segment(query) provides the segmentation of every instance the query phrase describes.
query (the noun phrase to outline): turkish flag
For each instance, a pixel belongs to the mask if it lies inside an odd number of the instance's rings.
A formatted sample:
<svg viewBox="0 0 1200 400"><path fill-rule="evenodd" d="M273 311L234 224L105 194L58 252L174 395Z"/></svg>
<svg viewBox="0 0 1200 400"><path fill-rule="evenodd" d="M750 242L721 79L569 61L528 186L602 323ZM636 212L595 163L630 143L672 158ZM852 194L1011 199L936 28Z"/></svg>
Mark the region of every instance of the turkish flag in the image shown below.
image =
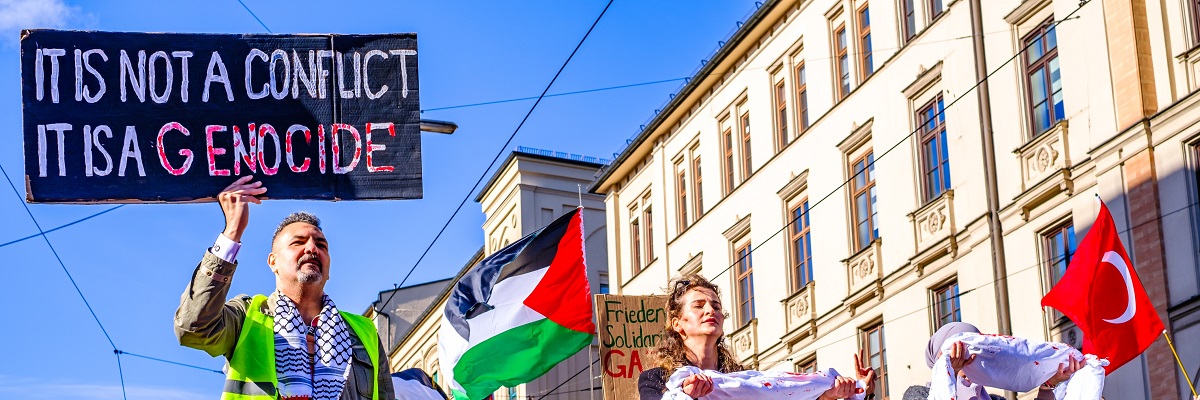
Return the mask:
<svg viewBox="0 0 1200 400"><path fill-rule="evenodd" d="M1082 353L1109 359L1110 364L1106 368L1106 373L1111 373L1146 350L1164 331L1164 325L1145 291L1121 242L1111 216L1106 206L1098 199L1100 210L1091 229L1080 243L1063 277L1042 299L1041 305L1055 308L1074 321L1084 334Z"/></svg>

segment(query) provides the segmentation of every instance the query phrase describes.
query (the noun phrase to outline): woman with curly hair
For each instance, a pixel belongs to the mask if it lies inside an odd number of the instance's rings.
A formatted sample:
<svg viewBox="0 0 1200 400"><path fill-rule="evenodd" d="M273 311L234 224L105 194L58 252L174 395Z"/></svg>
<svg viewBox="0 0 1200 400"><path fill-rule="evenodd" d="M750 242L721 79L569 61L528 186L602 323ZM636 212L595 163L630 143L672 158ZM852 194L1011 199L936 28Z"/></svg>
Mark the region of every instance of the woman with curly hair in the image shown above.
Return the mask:
<svg viewBox="0 0 1200 400"><path fill-rule="evenodd" d="M726 316L720 300L718 287L699 275L691 274L672 280L667 303L667 325L656 351L657 366L643 371L638 380L640 400L660 400L666 389L666 381L675 370L682 366L692 366L705 370L712 370L722 373L742 371L746 368L739 364L724 341L723 324ZM696 374L685 379L682 386L683 392L694 399L707 395L713 391L713 379L703 374ZM821 399L833 399L847 397L854 391L854 379L841 377L833 388L823 394Z"/></svg>

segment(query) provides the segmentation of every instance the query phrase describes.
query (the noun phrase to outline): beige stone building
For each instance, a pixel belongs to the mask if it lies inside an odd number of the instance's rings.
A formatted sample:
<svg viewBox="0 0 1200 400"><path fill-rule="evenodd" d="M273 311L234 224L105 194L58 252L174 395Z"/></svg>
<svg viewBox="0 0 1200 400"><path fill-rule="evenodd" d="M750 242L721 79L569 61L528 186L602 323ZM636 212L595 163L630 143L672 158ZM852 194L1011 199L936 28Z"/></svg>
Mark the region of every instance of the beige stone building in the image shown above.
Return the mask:
<svg viewBox="0 0 1200 400"><path fill-rule="evenodd" d="M467 260L454 279L431 284L443 287L440 293L426 301L426 309L414 318L391 317L393 321L412 321L406 329L393 328L402 331L389 355L393 372L416 367L431 373L443 388L447 388L445 380L441 378L437 346L440 319L450 289L466 271L488 255L548 224L558 217L583 205L585 255L588 268L588 277L593 293L607 293L607 241L603 196L583 192L606 160L538 149L518 147L497 170L475 199L481 205L486 218L483 227L484 245ZM595 398L590 388L599 387L599 379L592 380L599 372L598 365L593 373L585 372L597 357L598 345L593 345L561 363L542 377L526 384L511 388L502 388L492 395L495 400L524 399L553 391L551 399L579 400L600 398L600 389L595 390ZM384 319L377 314L377 324Z"/></svg>
<svg viewBox="0 0 1200 400"><path fill-rule="evenodd" d="M589 188L606 196L611 288L620 294L660 294L670 278L695 271L719 284L729 317L725 329L740 360L762 370L852 369L852 354L863 351L880 373L884 398L899 398L907 387L930 380L923 356L929 335L947 321L970 321L985 331L1081 345L1081 338L1070 322L1040 308L1039 301L1061 275L1074 248L1093 223L1097 195L1108 204L1140 276L1172 335L1193 381L1200 370L1200 219L1197 174L1200 149L1200 6L1195 1L1071 0L765 0ZM1188 389L1162 338L1146 354L1108 377L1108 399L1181 399Z"/></svg>

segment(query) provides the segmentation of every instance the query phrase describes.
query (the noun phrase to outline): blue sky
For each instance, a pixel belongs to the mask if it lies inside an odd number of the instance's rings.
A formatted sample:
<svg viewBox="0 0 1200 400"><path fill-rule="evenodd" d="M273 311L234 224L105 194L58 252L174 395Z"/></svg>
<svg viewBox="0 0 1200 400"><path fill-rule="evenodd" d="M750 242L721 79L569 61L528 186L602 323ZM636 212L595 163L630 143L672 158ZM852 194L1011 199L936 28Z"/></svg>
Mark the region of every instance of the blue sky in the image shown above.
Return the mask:
<svg viewBox="0 0 1200 400"><path fill-rule="evenodd" d="M417 32L423 109L538 95L605 5L599 1L448 2L244 0L273 33L372 33ZM532 104L532 100L428 112L422 117L453 121L461 126L454 135L423 135L424 196L422 200L358 202L272 201L253 208L231 293L266 293L275 284L265 262L270 234L278 220L292 211L309 210L321 217L331 244L331 280L325 289L343 309L362 313L379 292L399 282L484 170ZM199 257L224 226L218 206L211 204L130 205L47 235L117 347L128 352L220 370L223 360L178 345L170 328L174 309ZM0 303L8 306L0 337L6 360L0 363L0 397L31 399L121 399L120 378L112 348L41 237L0 247L5 274L0 280ZM0 131L0 164L21 191L20 198L0 182L0 244L39 232L24 208L18 30L39 27L87 30L161 32L262 33L266 30L235 0L195 2L135 1L0 0L0 77ZM616 1L549 93L555 93L689 77L754 7L754 2ZM543 101L505 153L518 145L610 158L683 82L667 83L553 98ZM213 399L224 380L219 374L137 358L122 357L129 399ZM469 202L405 285L451 277L482 243L482 213L477 203ZM44 230L108 209L110 205L29 205Z"/></svg>

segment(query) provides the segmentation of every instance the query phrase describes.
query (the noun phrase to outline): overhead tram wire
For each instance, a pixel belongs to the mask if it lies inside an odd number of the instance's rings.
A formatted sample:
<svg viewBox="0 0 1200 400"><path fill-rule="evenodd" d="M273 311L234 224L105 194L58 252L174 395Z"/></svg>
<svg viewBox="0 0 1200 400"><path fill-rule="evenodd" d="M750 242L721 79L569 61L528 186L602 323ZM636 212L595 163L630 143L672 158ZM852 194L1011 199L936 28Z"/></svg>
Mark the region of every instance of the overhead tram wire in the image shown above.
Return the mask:
<svg viewBox="0 0 1200 400"><path fill-rule="evenodd" d="M861 174L865 173L870 169L881 159L906 142L922 129L918 127L886 150L875 157L873 161L864 166L862 171L854 174L820 199L806 210L792 219L781 228L770 235L756 246L751 246L744 256L739 257L727 267L716 274L709 280L715 280L738 264L744 259L750 256L767 242L786 230L798 220L808 215L812 210L837 193ZM980 85L1027 51L1035 42L1031 41L1003 63L991 71L982 79L961 94L930 118L930 120L943 116L946 110L954 106L969 93L977 89ZM1054 29L1063 22L1073 19L1073 16L1093 0L1082 0L1076 8L1064 18L1055 21L1042 35Z"/></svg>
<svg viewBox="0 0 1200 400"><path fill-rule="evenodd" d="M242 7L269 33L274 33L249 7L245 4L243 0L237 0L238 3L242 5Z"/></svg>
<svg viewBox="0 0 1200 400"><path fill-rule="evenodd" d="M450 224L483 180L487 177L487 173L501 157L512 141L554 84L608 10L614 1L609 0L606 5L556 73L506 141L497 152L490 164L482 173L454 211L401 281L395 288L402 287ZM388 299L380 303L380 307L388 303L399 290L393 290ZM375 312L383 313L382 309L374 309Z"/></svg>
<svg viewBox="0 0 1200 400"><path fill-rule="evenodd" d="M112 207L100 212L87 216L45 231L46 234L74 225L107 213L123 207L126 205L124 204ZM3 243L0 243L0 248L15 244L20 242L40 236L43 233L37 233Z"/></svg>
<svg viewBox="0 0 1200 400"><path fill-rule="evenodd" d="M47 236L34 215L7 173L2 164L0 164L0 174L3 174L14 194L16 196L26 212L33 222L63 271L67 276L70 282L97 324L117 357L118 368L121 380L123 398L127 398L125 392L125 388L123 376L123 368L121 367L119 350L104 326L99 319L93 308L84 295L78 285Z"/></svg>
<svg viewBox="0 0 1200 400"><path fill-rule="evenodd" d="M673 82L690 79L690 77L682 77L677 78L621 85L559 93L544 95L544 98L581 94L634 87ZM498 104L521 101L538 99L538 96L516 98L467 104L424 109L420 112L436 111L461 108Z"/></svg>
<svg viewBox="0 0 1200 400"><path fill-rule="evenodd" d="M142 355L121 350L114 350L120 354L121 354L154 361L185 367L211 372L224 375L223 371L178 362Z"/></svg>

